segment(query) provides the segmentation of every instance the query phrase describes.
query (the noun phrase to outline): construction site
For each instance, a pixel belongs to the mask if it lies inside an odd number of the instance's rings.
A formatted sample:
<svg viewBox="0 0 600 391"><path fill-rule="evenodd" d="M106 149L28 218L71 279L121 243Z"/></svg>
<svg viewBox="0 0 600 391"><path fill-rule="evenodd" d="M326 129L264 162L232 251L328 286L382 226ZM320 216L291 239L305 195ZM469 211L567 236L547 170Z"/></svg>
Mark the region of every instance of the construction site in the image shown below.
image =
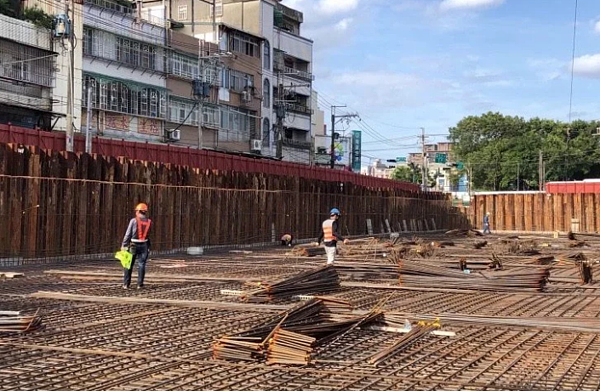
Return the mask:
<svg viewBox="0 0 600 391"><path fill-rule="evenodd" d="M578 196L569 196L574 207L559 209L542 229L534 221L530 201L540 208L553 205L542 198L501 202L492 197L476 200L470 210L456 208L442 195L409 189L251 173L210 172L197 169L3 146L0 152L0 213L3 223L0 266L0 390L352 390L597 390L600 385L600 295L594 274L600 240L593 227L598 220L595 205ZM122 267L114 258L134 204L142 199L150 204L150 215L156 222L144 289L121 289ZM342 209L340 228L351 242L339 245L335 263L327 266L324 248L313 243L330 206ZM486 209L492 212L492 235L482 235L476 221ZM294 232L294 246L280 246L278 233ZM573 233L570 224L575 217L578 225Z"/></svg>

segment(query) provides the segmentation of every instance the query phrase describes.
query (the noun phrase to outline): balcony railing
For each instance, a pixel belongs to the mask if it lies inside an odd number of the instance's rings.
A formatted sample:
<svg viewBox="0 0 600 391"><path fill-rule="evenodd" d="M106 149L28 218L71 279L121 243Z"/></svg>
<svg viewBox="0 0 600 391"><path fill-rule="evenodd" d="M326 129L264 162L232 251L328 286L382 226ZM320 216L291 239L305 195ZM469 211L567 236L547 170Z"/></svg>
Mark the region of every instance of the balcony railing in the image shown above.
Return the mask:
<svg viewBox="0 0 600 391"><path fill-rule="evenodd" d="M113 1L109 0L84 0L84 4L90 4L95 5L102 8L111 10L116 11L128 15L133 16L134 11L133 7L133 3L126 0L117 0Z"/></svg>
<svg viewBox="0 0 600 391"><path fill-rule="evenodd" d="M296 103L287 103L286 106L286 110L291 112L308 115L312 115L313 111L313 110L305 105Z"/></svg>
<svg viewBox="0 0 600 391"><path fill-rule="evenodd" d="M305 80L310 81L314 81L313 76L311 73L293 68L289 67L284 67L283 71L284 71L285 75L288 75L292 77L296 77Z"/></svg>
<svg viewBox="0 0 600 391"><path fill-rule="evenodd" d="M293 139L284 138L283 141L283 145L289 147L299 149L310 150L312 146L310 142L291 140Z"/></svg>

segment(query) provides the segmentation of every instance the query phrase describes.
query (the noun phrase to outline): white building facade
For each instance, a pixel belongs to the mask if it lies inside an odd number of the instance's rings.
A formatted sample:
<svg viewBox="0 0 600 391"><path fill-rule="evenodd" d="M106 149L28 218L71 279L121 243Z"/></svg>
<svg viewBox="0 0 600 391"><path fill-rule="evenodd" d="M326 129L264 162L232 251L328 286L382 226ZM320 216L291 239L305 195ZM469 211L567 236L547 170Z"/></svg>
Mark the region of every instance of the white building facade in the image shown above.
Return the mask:
<svg viewBox="0 0 600 391"><path fill-rule="evenodd" d="M283 160L307 164L312 163L312 144L313 130L311 118L312 110L312 82L313 42L301 36L302 13L281 4L279 0L221 0L216 2L214 21L218 24L232 27L256 36L262 40L260 51L262 63L260 71L262 75L262 97L260 133L263 155L276 156L277 144L277 136L280 132L283 146ZM211 26L213 13L212 5L194 3L193 0L170 0L168 4L170 17L184 25L184 32L208 41L215 41ZM221 48L227 47L221 41ZM279 133L278 123L282 128Z"/></svg>
<svg viewBox="0 0 600 391"><path fill-rule="evenodd" d="M82 103L82 128L86 126L88 114L91 110L90 125L91 131L105 137L123 138L135 141L161 141L164 137L164 126L168 111L168 96L166 86L167 57L165 27L160 23L152 24L137 18L132 7L122 5L106 0L87 0L84 4L84 25L82 35L83 68ZM87 101L87 88L91 88L91 102Z"/></svg>

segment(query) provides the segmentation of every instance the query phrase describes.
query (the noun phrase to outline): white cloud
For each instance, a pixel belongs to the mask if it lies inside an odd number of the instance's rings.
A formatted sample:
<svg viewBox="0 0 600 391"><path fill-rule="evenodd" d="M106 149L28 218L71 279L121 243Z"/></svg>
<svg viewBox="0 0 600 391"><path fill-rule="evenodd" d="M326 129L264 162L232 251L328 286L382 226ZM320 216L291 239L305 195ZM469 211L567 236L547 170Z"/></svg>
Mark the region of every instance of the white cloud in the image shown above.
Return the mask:
<svg viewBox="0 0 600 391"><path fill-rule="evenodd" d="M350 25L353 21L353 18L345 18L336 23L334 27L334 28L339 31L346 31Z"/></svg>
<svg viewBox="0 0 600 391"><path fill-rule="evenodd" d="M320 0L318 4L317 10L321 13L328 14L334 14L352 11L358 7L359 0Z"/></svg>
<svg viewBox="0 0 600 391"><path fill-rule="evenodd" d="M560 79L568 68L563 61L553 58L531 58L527 60L527 65L534 70L539 79L546 82Z"/></svg>
<svg viewBox="0 0 600 391"><path fill-rule="evenodd" d="M504 73L499 70L480 68L475 68L475 69L465 72L464 75L467 81L472 84L483 85L489 87L506 87L514 85L514 81L508 79Z"/></svg>
<svg viewBox="0 0 600 391"><path fill-rule="evenodd" d="M506 0L443 0L439 6L442 11L459 10L474 10L492 7L501 5Z"/></svg>
<svg viewBox="0 0 600 391"><path fill-rule="evenodd" d="M448 80L422 76L415 73L410 73L386 71L346 71L331 76L329 80L333 85L338 94L346 94L356 97L360 97L360 105L368 109L421 107L442 102L456 102L462 93L461 84Z"/></svg>
<svg viewBox="0 0 600 391"><path fill-rule="evenodd" d="M576 58L572 64L574 73L580 76L591 78L600 78L600 54L592 54L590 55L584 55Z"/></svg>
<svg viewBox="0 0 600 391"><path fill-rule="evenodd" d="M594 30L595 32L600 34L600 20L599 20L595 22L594 26Z"/></svg>

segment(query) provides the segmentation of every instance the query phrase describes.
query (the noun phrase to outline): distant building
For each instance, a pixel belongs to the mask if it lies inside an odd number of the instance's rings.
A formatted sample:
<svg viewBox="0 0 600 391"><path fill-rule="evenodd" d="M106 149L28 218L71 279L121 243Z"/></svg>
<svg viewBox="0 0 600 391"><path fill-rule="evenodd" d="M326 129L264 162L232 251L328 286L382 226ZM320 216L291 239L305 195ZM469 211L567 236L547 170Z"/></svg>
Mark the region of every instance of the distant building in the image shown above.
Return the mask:
<svg viewBox="0 0 600 391"><path fill-rule="evenodd" d="M276 156L277 144L282 143L282 160L309 164L312 158L313 134L312 82L313 42L301 35L302 13L285 6L278 0L219 0L212 4L190 0L143 0L145 9L154 10L159 14L162 6L166 7L167 19L171 19L171 28L177 28L180 32L208 42L218 44L219 54L235 53L235 57L230 66L245 67L245 74L255 75L252 91L252 105L256 99L261 102L259 111L252 107L235 109L236 113L250 117L255 116L259 118L256 128L252 128L252 120L245 131L252 151L267 156ZM240 129L227 129L223 120L218 130L219 147L223 146L222 132L228 137ZM222 85L219 98L225 97ZM231 106L220 98L219 104ZM234 126L238 126L234 118ZM238 140L230 140L235 144Z"/></svg>
<svg viewBox="0 0 600 391"><path fill-rule="evenodd" d="M101 136L123 138L135 141L163 141L165 136L165 123L168 113L168 92L166 84L168 69L168 56L166 30L162 24L139 20L132 5L119 4L106 0L87 0L84 4L84 24L81 48L83 52L83 74L82 97L84 110L82 124L87 124L87 116L91 116L90 121L91 130ZM88 102L87 88L92 89L91 102Z"/></svg>
<svg viewBox="0 0 600 391"><path fill-rule="evenodd" d="M41 130L64 129L65 124L68 71L67 62L68 55L61 46L62 40L53 39L51 30L37 26L32 23L13 18L0 14L0 74L0 123ZM64 10L64 4L50 0L44 4L40 3L41 9L49 15L60 6ZM81 97L80 82L81 64L75 72L76 88L73 98ZM27 1L21 4L28 7L38 6L37 2ZM73 120L75 127L79 127L79 114Z"/></svg>

